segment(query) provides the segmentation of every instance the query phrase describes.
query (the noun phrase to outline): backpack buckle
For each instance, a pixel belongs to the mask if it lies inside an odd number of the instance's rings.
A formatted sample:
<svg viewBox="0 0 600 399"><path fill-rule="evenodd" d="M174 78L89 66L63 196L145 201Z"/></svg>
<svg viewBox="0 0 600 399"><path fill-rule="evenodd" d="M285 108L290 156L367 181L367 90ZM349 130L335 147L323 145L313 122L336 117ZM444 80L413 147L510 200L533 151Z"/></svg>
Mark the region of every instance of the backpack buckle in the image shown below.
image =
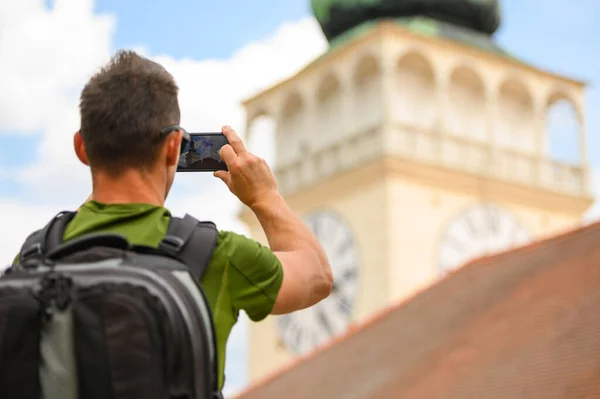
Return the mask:
<svg viewBox="0 0 600 399"><path fill-rule="evenodd" d="M19 262L18 262L23 269L34 269L38 267L43 260L44 256L43 248L41 243L35 243L21 251L19 258Z"/></svg>
<svg viewBox="0 0 600 399"><path fill-rule="evenodd" d="M168 235L163 238L159 245L159 248L167 251L172 252L178 253L182 249L185 244L184 240L176 236Z"/></svg>
<svg viewBox="0 0 600 399"><path fill-rule="evenodd" d="M35 243L30 246L22 251L21 256L21 260L26 260L37 256L42 255L42 245L39 243Z"/></svg>
<svg viewBox="0 0 600 399"><path fill-rule="evenodd" d="M68 307L72 300L74 282L71 277L51 271L45 274L40 282L40 286L36 293L36 297L42 306L42 317L44 322L49 321L52 317L55 310L63 311Z"/></svg>

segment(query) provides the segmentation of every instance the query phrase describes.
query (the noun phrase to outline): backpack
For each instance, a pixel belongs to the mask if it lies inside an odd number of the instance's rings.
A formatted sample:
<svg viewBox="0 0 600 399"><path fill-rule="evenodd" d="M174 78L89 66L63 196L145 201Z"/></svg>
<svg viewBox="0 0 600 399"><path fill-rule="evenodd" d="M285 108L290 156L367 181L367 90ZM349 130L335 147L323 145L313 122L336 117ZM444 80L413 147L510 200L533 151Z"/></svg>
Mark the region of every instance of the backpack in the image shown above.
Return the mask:
<svg viewBox="0 0 600 399"><path fill-rule="evenodd" d="M212 256L218 236L216 226L210 222L200 222L188 215L170 220L167 234L157 248L130 245L126 238L118 234L92 233L63 243L63 231L75 213L62 211L42 229L28 237L20 252L19 262L11 266L0 279L0 398L15 399L193 399L223 398L218 388L218 368L215 336L210 309L199 283Z"/></svg>

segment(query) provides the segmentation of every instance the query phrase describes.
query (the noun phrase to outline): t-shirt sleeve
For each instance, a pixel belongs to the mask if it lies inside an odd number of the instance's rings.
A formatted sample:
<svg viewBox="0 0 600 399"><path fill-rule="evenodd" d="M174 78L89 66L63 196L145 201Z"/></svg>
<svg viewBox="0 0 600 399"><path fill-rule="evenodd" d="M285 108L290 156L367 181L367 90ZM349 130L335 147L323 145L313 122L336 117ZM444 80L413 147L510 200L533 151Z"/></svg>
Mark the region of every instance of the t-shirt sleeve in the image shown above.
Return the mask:
<svg viewBox="0 0 600 399"><path fill-rule="evenodd" d="M240 310L244 310L252 321L260 321L271 313L283 280L283 269L280 261L270 249L251 239L231 232L221 232L219 237L220 245L227 254L229 263L228 276L229 288L233 306Z"/></svg>

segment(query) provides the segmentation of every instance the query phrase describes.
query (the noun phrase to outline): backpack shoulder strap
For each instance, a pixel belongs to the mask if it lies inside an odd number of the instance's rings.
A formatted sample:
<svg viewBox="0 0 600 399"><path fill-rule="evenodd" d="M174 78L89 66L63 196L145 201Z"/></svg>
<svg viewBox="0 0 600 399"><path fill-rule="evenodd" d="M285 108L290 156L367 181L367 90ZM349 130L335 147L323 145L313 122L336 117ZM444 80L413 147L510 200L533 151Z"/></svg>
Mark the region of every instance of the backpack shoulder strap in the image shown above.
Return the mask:
<svg viewBox="0 0 600 399"><path fill-rule="evenodd" d="M34 262L39 262L50 252L63 242L63 234L67 224L75 217L76 212L63 211L59 213L42 229L36 231L27 238L21 248L19 256L19 264L25 266Z"/></svg>
<svg viewBox="0 0 600 399"><path fill-rule="evenodd" d="M188 266L193 277L199 282L204 275L208 266L217 243L218 235L218 231L215 224L211 222L201 222L187 214L182 218L171 218L169 224L167 233L159 245L160 249L176 254L181 261Z"/></svg>

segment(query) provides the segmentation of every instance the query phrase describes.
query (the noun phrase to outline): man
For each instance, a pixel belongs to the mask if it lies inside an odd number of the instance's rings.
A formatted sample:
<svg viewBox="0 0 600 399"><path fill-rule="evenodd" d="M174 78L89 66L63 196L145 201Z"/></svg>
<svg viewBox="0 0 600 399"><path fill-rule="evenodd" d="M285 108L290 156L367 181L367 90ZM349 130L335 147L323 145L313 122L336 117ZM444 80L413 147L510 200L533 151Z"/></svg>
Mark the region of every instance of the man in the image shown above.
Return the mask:
<svg viewBox="0 0 600 399"><path fill-rule="evenodd" d="M78 159L92 170L93 193L66 228L63 239L69 240L90 232L112 232L125 235L132 244L157 246L166 233L170 215L164 203L174 180L182 146L183 129L179 127L180 113L178 102L178 88L171 74L158 64L129 51L121 51L85 85L80 98L81 127L74 137L74 148ZM220 155L230 171L219 171L214 174L226 184L231 192L253 211L260 222L268 239L270 249L252 240L231 232L220 232L216 248L202 283L214 317L219 359L219 387L222 388L226 342L241 309L254 321L259 321L271 314L285 314L311 306L328 296L332 287L332 275L325 252L314 235L293 213L277 190L275 178L265 161L247 151L241 139L231 127L223 127L223 132L230 144L222 147Z"/></svg>

